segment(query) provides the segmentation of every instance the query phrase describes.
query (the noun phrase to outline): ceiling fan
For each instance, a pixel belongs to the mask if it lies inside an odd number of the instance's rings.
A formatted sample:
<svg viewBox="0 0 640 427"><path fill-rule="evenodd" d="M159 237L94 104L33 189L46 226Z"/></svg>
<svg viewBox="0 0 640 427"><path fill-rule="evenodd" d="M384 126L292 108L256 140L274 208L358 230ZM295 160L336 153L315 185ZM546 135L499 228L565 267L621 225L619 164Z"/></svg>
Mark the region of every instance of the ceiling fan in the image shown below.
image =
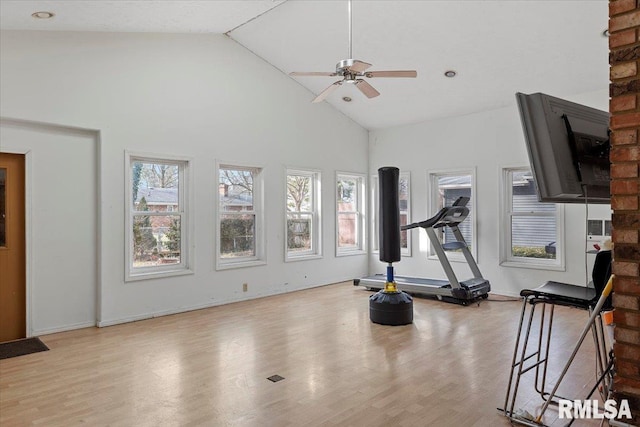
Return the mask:
<svg viewBox="0 0 640 427"><path fill-rule="evenodd" d="M349 38L349 59L344 59L336 63L336 72L292 72L288 75L295 76L342 76L342 80L338 80L325 89L313 99L312 103L322 102L326 97L344 83L354 84L367 98L373 98L380 95L378 91L361 77L371 78L378 77L392 77L413 78L417 77L417 72L413 70L375 71L367 71L372 64L352 58L352 7L351 0L348 0Z"/></svg>

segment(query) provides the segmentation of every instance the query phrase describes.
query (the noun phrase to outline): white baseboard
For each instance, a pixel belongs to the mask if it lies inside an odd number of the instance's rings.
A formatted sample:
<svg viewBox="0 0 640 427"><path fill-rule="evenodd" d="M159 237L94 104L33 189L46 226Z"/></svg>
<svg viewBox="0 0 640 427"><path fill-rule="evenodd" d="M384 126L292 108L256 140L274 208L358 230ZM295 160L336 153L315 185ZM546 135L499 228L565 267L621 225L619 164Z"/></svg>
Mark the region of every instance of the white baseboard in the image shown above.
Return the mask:
<svg viewBox="0 0 640 427"><path fill-rule="evenodd" d="M139 315L100 321L97 324L98 327L105 327L159 317L187 312L191 311L204 309L227 304L272 296L302 290L309 289L352 280L353 279L346 279L344 280L339 280L325 284L317 284L305 286L288 287L272 289L265 292L253 294L249 296L242 296L213 301L203 304L199 304L167 310L156 311Z"/></svg>
<svg viewBox="0 0 640 427"><path fill-rule="evenodd" d="M280 287L247 296L241 296L229 298L223 300L211 301L204 304L199 304L167 310L162 310L138 315L100 321L98 322L85 322L51 328L37 329L33 330L29 336L37 336L50 334L95 326L100 327L105 327L170 315L209 308L222 305L272 296L339 283L344 282L350 282L354 279L340 279L323 284L317 284L287 287ZM520 298L519 294L515 293L499 290L497 291L492 291L492 294L508 297Z"/></svg>
<svg viewBox="0 0 640 427"><path fill-rule="evenodd" d="M204 304L200 304L168 310L157 311L134 316L130 316L121 318L101 321L97 323L97 327L106 327L115 325L150 319L152 318L165 316L203 309L209 308L230 303L236 302L241 300L228 299L230 300L220 300Z"/></svg>
<svg viewBox="0 0 640 427"><path fill-rule="evenodd" d="M68 331L96 326L96 321L91 321L89 322L83 322L75 324L60 326L51 328L37 329L32 330L29 336L31 337L51 334L55 333Z"/></svg>

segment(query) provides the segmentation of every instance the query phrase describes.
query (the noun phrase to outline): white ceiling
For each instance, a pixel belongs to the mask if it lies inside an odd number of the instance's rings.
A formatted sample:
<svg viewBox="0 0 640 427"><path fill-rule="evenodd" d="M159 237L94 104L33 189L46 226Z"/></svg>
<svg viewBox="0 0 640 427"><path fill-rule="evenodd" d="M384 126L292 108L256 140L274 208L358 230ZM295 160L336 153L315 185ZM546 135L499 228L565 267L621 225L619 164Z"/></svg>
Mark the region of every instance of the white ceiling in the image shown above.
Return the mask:
<svg viewBox="0 0 640 427"><path fill-rule="evenodd" d="M0 29L71 31L135 32L203 33L224 33L251 20L273 8L284 1L256 0L121 0L0 0ZM38 11L52 11L57 15L49 20L39 20L32 18L31 14Z"/></svg>
<svg viewBox="0 0 640 427"><path fill-rule="evenodd" d="M373 64L370 70L415 69L419 76L415 79L374 78L367 80L382 93L379 97L367 99L351 85L344 85L327 97L327 102L367 129L378 129L501 107L513 103L515 92L545 92L559 97L605 89L608 84L608 40L601 34L608 26L608 0L527 0L447 0L375 1L353 0L353 57ZM292 71L335 71L335 63L348 57L348 26L347 1L276 0L195 1L189 0L110 0L81 0L25 1L1 0L0 5L0 29L199 33L227 33L232 38L286 74ZM295 77L296 81L310 90L309 101L338 78L332 77ZM41 10L56 12L52 20L34 20L30 14ZM451 68L459 73L454 79L445 78L442 73ZM348 104L341 100L347 95L354 100Z"/></svg>

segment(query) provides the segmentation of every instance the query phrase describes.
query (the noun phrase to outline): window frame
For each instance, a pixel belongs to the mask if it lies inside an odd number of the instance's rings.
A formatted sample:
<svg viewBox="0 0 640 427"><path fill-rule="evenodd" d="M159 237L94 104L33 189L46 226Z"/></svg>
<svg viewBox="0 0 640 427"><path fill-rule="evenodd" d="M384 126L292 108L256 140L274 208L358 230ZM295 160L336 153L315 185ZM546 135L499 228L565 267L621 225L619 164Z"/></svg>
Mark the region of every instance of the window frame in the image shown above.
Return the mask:
<svg viewBox="0 0 640 427"><path fill-rule="evenodd" d="M321 171L313 169L300 168L294 167L287 167L285 170L285 203L284 222L285 226L284 231L284 246L285 262L322 258L322 233L321 229L322 225L321 210ZM288 224L289 214L302 214L311 215L311 249L307 251L293 253L289 250L288 243ZM299 176L306 176L310 178L311 184L311 210L302 212L291 212L287 209L288 197L288 178L290 175Z"/></svg>
<svg viewBox="0 0 640 427"><path fill-rule="evenodd" d="M471 200L469 205L471 213L464 221L471 221L471 238L472 240L470 250L477 264L478 263L477 238L477 205L476 182L476 167L470 168L449 169L437 170L431 170L427 172L427 180L429 191L428 207L429 217L435 215L439 209L439 188L438 178L445 176L455 176L470 175ZM445 251L446 256L450 262L467 262L462 253ZM429 240L428 260L439 260L432 244Z"/></svg>
<svg viewBox="0 0 640 427"><path fill-rule="evenodd" d="M264 184L265 169L262 165L249 164L238 162L216 160L214 175L215 181L215 236L216 258L215 262L216 270L224 270L247 267L266 265L267 261L266 256L266 226L264 216L265 209ZM219 197L220 175L220 169L239 170L247 170L254 171L253 180L252 197L252 201L254 220L254 241L255 255L245 257L229 258L222 258L221 247L221 236L220 227L223 214L233 214L233 211L222 211ZM243 214L247 214L247 211L239 211Z"/></svg>
<svg viewBox="0 0 640 427"><path fill-rule="evenodd" d="M371 175L371 214L370 212L371 224L370 237L371 243L371 253L379 253L379 238L378 234L379 230L378 218L379 198L379 179L377 175ZM400 171L400 180L405 179L407 183L407 211L406 209L407 224L411 224L411 175L410 171ZM406 230L407 240L407 247L405 248L401 247L401 256L406 257L412 257L412 233L410 230Z"/></svg>
<svg viewBox="0 0 640 427"><path fill-rule="evenodd" d="M125 237L126 241L125 248L125 282L130 282L142 280L193 274L194 270L193 251L192 245L193 239L193 213L191 207L193 203L192 196L193 192L191 174L192 158L183 156L125 151ZM180 263L146 267L133 267L133 260L134 251L133 246L133 231L134 217L141 214L140 211L135 211L133 206L132 169L134 162L162 164L173 164L178 166L178 205L179 209L165 212L150 212L148 216L180 216Z"/></svg>
<svg viewBox="0 0 640 427"><path fill-rule="evenodd" d="M506 267L525 268L558 271L566 271L565 258L564 205L556 203L556 208L555 215L541 212L515 213L515 216L545 216L543 217L555 216L556 222L556 259L532 258L516 257L512 255L512 232L511 221L514 214L512 210L513 203L512 194L513 179L512 174L516 172L528 171L531 172L531 168L526 166L509 166L500 168L500 203L499 228L500 236L499 240L500 252L500 265Z"/></svg>
<svg viewBox="0 0 640 427"><path fill-rule="evenodd" d="M366 254L367 248L366 205L366 174L348 172L336 171L334 185L335 233L336 257ZM355 179L357 192L356 211L338 211L338 185L339 181L344 179ZM356 224L356 244L354 248L345 248L339 246L339 239L340 235L339 220L341 214L356 214L357 219Z"/></svg>

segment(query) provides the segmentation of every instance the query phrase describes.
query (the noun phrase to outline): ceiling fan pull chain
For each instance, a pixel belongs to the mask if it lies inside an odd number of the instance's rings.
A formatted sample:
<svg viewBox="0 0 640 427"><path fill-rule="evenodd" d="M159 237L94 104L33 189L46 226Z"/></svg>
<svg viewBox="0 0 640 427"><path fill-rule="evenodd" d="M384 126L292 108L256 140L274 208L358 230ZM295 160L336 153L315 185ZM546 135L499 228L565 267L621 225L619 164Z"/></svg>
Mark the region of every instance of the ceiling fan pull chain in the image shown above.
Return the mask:
<svg viewBox="0 0 640 427"><path fill-rule="evenodd" d="M348 0L348 16L349 22L348 26L349 34L349 44L348 59L353 59L352 50L352 0Z"/></svg>

